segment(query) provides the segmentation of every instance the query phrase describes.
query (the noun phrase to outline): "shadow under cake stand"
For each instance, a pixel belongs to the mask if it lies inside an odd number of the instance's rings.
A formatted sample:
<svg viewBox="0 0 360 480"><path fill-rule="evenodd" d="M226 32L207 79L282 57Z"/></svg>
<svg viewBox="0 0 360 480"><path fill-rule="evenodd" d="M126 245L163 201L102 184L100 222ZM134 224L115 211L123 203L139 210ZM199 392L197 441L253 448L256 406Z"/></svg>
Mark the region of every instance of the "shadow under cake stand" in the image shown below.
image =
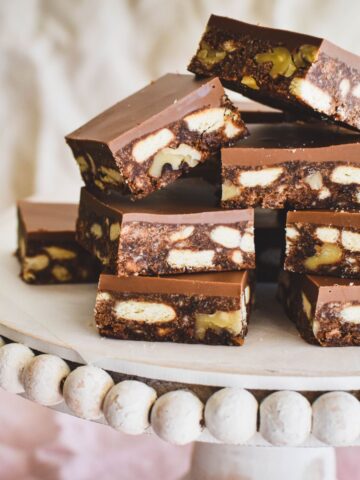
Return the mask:
<svg viewBox="0 0 360 480"><path fill-rule="evenodd" d="M100 338L97 333L92 319L96 290L96 285L28 286L18 278L18 265L14 256L16 224L14 210L1 216L3 231L0 241L0 334L6 342L0 342L0 380L2 388L29 397L22 373L24 366L43 354L51 354L50 360L59 367L62 358L70 365L72 372L79 371L79 365L93 365L101 382L110 373L115 383L128 379L136 380L157 390L158 400L169 391L191 392L210 408L208 402L214 392L226 387L226 394L219 404L238 392L249 394L260 408L256 416L257 431L241 445L226 444L223 440L224 432L206 424L206 415L202 432L196 439L191 470L186 479L196 480L287 479L314 479L328 480L337 478L333 446L360 445L360 350L355 347L341 348L322 348L309 345L300 338L295 328L284 315L275 298L276 285L258 285L256 293L256 306L252 314L249 333L244 346L232 347L125 341ZM52 385L52 372L47 363L35 372L37 384ZM65 397L50 408L79 416L79 410ZM76 390L74 382L69 392L77 402L85 401ZM87 417L93 420L107 423L101 414ZM228 435L230 444L236 436L236 431ZM91 399L91 392L85 392L87 400ZM152 434L154 429L150 426L146 431ZM176 443L177 431L172 431Z"/></svg>

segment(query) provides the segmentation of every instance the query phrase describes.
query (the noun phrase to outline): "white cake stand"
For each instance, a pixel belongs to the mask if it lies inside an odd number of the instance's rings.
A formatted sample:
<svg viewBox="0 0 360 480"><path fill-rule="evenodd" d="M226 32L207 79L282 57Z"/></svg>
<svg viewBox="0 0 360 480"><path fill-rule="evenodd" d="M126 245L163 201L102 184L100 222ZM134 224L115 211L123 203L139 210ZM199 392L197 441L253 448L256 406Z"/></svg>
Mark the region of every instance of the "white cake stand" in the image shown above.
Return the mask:
<svg viewBox="0 0 360 480"><path fill-rule="evenodd" d="M0 348L0 386L60 411L74 414L90 420L106 423L103 412L106 407L106 419L112 426L129 433L155 432L164 439L180 444L196 439L192 467L187 479L295 479L336 479L333 446L360 444L360 348L322 348L305 344L274 299L275 285L259 285L257 292L257 305L252 316L249 334L243 347L227 347L122 341L100 338L92 322L96 285L46 286L28 286L19 279L17 260L12 256L16 243L16 227L15 214L12 210L1 217L2 233L0 241L0 334L6 341ZM134 377L137 388L143 386L144 390L134 403L133 393L124 393L120 407L115 398L103 402L114 382L106 372L110 372L116 382L132 379L127 385L132 388ZM180 392L193 391L191 404L182 403ZM158 388L160 395L156 401L147 384ZM203 406L196 396L205 404L205 417L200 430L198 417L203 415ZM225 393L210 401L211 394L225 387ZM175 397L163 392L176 389ZM152 425L147 424L150 411ZM78 364L92 367L79 368Z"/></svg>

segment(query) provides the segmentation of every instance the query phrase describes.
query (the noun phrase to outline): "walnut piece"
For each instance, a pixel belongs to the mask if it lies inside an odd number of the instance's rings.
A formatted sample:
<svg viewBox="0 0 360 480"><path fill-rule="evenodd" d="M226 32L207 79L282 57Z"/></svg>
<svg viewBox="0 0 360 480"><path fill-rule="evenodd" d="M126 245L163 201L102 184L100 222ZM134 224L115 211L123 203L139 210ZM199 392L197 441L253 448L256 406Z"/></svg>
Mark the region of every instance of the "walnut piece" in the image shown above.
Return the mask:
<svg viewBox="0 0 360 480"><path fill-rule="evenodd" d="M241 334L244 327L242 315L241 310L225 312L226 311L217 311L212 314L195 313L195 333L197 338L201 340L205 337L206 331L210 329L218 333L219 333L223 330L230 332L233 336Z"/></svg>
<svg viewBox="0 0 360 480"><path fill-rule="evenodd" d="M296 70L296 66L293 61L292 57L288 49L284 47L276 47L268 52L264 53L260 53L255 56L255 61L259 64L269 63L268 62L272 63L272 67L270 71L270 76L274 79L281 75L287 77L293 75Z"/></svg>
<svg viewBox="0 0 360 480"><path fill-rule="evenodd" d="M168 147L161 150L156 154L153 160L152 164L149 169L149 175L157 178L161 176L163 169L164 165L170 165L173 170L178 170L185 163L192 168L196 166L199 162L201 158L201 152L183 143L182 143L176 148L170 148Z"/></svg>
<svg viewBox="0 0 360 480"><path fill-rule="evenodd" d="M310 270L315 271L319 267L323 265L331 265L335 264L341 260L342 256L342 249L338 245L331 243L325 243L320 246L316 246L316 254L313 256L306 259L304 263L305 267Z"/></svg>

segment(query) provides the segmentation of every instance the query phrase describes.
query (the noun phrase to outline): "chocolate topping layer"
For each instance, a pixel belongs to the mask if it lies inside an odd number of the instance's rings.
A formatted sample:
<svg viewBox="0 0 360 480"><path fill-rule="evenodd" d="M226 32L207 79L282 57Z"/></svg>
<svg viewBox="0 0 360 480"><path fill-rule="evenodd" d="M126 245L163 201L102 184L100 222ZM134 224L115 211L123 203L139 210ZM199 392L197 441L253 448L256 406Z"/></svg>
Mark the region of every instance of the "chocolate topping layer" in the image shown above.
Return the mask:
<svg viewBox="0 0 360 480"><path fill-rule="evenodd" d="M246 220L253 220L253 209L235 210L224 211L217 207L218 203L216 192L216 187L200 179L188 178L179 180L165 189L157 192L137 202L132 202L129 197L121 196L111 197L107 196L100 199L91 194L85 187L81 189L81 203L88 204L95 213L102 215L123 218L123 221L134 221L182 224L189 224L206 222L231 223Z"/></svg>
<svg viewBox="0 0 360 480"><path fill-rule="evenodd" d="M339 301L343 303L360 300L360 280L355 280L331 277L329 276L323 276L300 274L290 274L297 277L297 281L305 292L310 300L314 303L317 301L319 305L326 303Z"/></svg>
<svg viewBox="0 0 360 480"><path fill-rule="evenodd" d="M193 295L204 295L222 297L240 297L241 293L248 282L248 271L242 271L240 272L226 272L206 273L186 274L162 277L143 277L139 276L131 277L119 277L111 275L101 275L99 281L98 290L103 291L123 292L132 293L159 293Z"/></svg>
<svg viewBox="0 0 360 480"><path fill-rule="evenodd" d="M74 204L41 203L28 201L18 201L18 206L19 218L23 226L24 231L27 236L36 239L47 239L56 238L56 240L74 239L75 233L75 228L78 206Z"/></svg>
<svg viewBox="0 0 360 480"><path fill-rule="evenodd" d="M310 210L304 211L289 211L287 214L287 224L296 223L310 223L329 226L350 227L360 227L360 213L353 213L338 211L339 212L332 211Z"/></svg>
<svg viewBox="0 0 360 480"><path fill-rule="evenodd" d="M249 125L250 136L230 148L222 148L221 155L223 165L267 165L300 160L311 162L326 162L343 160L355 163L360 163L360 134L345 129L340 127L332 126L318 122L310 124L296 122L292 123L266 124L257 124Z"/></svg>
<svg viewBox="0 0 360 480"><path fill-rule="evenodd" d="M168 124L179 120L189 113L204 106L215 107L219 106L219 100L224 94L222 86L218 78L197 80L193 75L167 74L136 93L123 100L94 118L83 126L66 136L67 143L76 143L76 141L85 141L106 144L112 153L115 153L133 140L156 130Z"/></svg>

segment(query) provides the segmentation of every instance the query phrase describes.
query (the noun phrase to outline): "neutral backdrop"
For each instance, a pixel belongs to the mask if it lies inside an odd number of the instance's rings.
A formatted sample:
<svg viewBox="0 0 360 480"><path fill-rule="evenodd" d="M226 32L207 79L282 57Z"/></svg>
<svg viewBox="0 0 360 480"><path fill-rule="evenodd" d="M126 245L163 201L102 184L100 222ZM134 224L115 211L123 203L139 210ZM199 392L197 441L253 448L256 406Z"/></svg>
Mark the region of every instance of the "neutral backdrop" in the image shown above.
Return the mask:
<svg viewBox="0 0 360 480"><path fill-rule="evenodd" d="M292 29L328 38L360 55L360 2L356 0L63 0L0 0L0 209L10 206L16 199L34 194L51 199L77 199L81 182L76 166L63 139L64 135L112 104L168 71L183 72L196 46L210 13L217 13L264 25ZM188 466L190 448L173 448L156 439L124 437L106 428L61 415L54 415L50 411L0 392L0 480L21 479L72 479L82 480L118 478L124 480L163 478L169 480L177 478ZM359 450L346 449L340 452L340 479L360 479Z"/></svg>

